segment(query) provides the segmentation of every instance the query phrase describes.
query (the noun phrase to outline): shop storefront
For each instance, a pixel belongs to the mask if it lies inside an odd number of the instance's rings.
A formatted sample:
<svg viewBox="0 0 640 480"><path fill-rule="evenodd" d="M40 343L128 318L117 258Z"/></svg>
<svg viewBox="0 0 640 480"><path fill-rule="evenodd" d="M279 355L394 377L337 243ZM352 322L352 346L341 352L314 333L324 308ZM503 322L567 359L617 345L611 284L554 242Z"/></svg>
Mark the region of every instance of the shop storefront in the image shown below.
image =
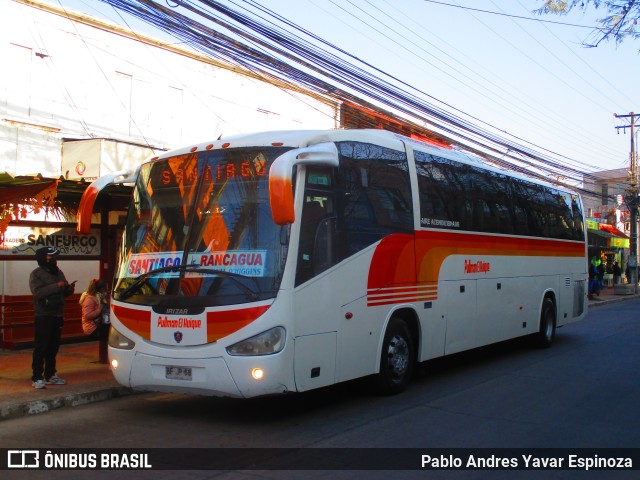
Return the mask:
<svg viewBox="0 0 640 480"><path fill-rule="evenodd" d="M605 285L613 284L614 263L617 263L622 273L622 282L626 278L624 273L627 266L629 250L629 237L612 225L601 223L595 220L587 220L588 252L589 261L595 259L603 264L605 268Z"/></svg>

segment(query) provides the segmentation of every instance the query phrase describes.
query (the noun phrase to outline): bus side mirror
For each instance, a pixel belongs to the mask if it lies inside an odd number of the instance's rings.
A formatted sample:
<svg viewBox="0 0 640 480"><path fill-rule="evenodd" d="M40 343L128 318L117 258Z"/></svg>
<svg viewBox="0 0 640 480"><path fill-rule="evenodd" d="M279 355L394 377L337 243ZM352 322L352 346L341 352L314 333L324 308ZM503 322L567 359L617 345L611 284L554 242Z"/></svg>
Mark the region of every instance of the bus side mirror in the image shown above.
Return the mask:
<svg viewBox="0 0 640 480"><path fill-rule="evenodd" d="M281 226L292 224L295 219L293 188L293 166L298 165L310 165L339 166L338 152L334 143L322 143L312 146L291 150L276 158L270 168L269 175L269 192L270 206L273 219L276 224Z"/></svg>
<svg viewBox="0 0 640 480"><path fill-rule="evenodd" d="M129 177L132 172L128 170L123 170L107 174L99 178L90 184L84 192L80 201L77 213L77 222L76 231L80 234L89 234L91 227L91 219L93 211L93 207L100 191L109 185L116 183L124 183L134 181Z"/></svg>

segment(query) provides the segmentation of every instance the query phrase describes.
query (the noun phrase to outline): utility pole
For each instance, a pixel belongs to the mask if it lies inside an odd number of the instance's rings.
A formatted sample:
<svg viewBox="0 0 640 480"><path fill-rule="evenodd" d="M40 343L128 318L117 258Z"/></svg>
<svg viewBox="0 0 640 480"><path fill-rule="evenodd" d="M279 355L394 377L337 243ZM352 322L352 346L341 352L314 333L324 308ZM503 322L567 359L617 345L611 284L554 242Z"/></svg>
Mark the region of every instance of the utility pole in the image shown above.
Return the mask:
<svg viewBox="0 0 640 480"><path fill-rule="evenodd" d="M629 186L625 200L630 212L630 253L628 263L631 278L627 280L634 285L634 293L638 294L638 196L639 192L638 187L638 170L636 154L634 126L637 115L632 112L627 115L622 115L614 114L615 118L629 118L629 125L619 126L615 127L618 131L622 128L625 133L627 128L630 128L631 146L630 159Z"/></svg>

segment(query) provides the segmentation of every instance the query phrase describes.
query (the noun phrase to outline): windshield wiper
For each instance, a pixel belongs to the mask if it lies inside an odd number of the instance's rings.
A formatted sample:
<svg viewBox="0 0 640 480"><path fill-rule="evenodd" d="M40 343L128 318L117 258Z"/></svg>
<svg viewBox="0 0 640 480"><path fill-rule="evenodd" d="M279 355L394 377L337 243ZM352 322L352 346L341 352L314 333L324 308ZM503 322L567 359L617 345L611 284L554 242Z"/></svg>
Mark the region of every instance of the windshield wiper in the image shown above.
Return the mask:
<svg viewBox="0 0 640 480"><path fill-rule="evenodd" d="M164 272L175 271L179 271L183 266L170 266L168 267L163 267L151 270L140 275L124 290L118 293L118 299L123 300L127 298L136 290L141 286L145 279L152 275Z"/></svg>
<svg viewBox="0 0 640 480"><path fill-rule="evenodd" d="M231 279L242 290L253 300L257 299L259 297L260 287L256 278L236 273L216 269L202 268L197 265L188 265L183 267L185 272L190 271L206 274L211 274ZM239 279L251 279L255 285L255 288L253 289Z"/></svg>
<svg viewBox="0 0 640 480"><path fill-rule="evenodd" d="M161 273L174 271L182 273L191 272L195 272L203 274L212 274L222 277L229 278L237 285L253 300L258 298L260 289L257 280L253 277L226 271L206 268L202 268L197 265L177 265L154 269L144 273L139 276L124 290L118 294L118 299L123 300L127 298L135 291L140 288L146 279L151 276ZM238 278L247 279L251 279L254 281L256 288L252 289Z"/></svg>

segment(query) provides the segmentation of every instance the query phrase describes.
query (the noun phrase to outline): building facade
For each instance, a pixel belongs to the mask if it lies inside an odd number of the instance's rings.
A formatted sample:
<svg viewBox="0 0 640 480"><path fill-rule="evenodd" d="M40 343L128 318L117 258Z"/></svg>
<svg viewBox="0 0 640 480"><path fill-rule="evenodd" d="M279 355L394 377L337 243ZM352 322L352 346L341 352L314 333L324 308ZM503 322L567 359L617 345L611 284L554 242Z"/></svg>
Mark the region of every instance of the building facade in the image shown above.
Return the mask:
<svg viewBox="0 0 640 480"><path fill-rule="evenodd" d="M625 201L629 186L629 169L623 168L598 172L584 179L584 186L587 191L594 192L594 195L584 195L585 211L587 218L589 245L589 259L604 262L607 279L613 274L614 262L618 265L623 273L622 281L624 281L630 250L630 218L629 209Z"/></svg>

